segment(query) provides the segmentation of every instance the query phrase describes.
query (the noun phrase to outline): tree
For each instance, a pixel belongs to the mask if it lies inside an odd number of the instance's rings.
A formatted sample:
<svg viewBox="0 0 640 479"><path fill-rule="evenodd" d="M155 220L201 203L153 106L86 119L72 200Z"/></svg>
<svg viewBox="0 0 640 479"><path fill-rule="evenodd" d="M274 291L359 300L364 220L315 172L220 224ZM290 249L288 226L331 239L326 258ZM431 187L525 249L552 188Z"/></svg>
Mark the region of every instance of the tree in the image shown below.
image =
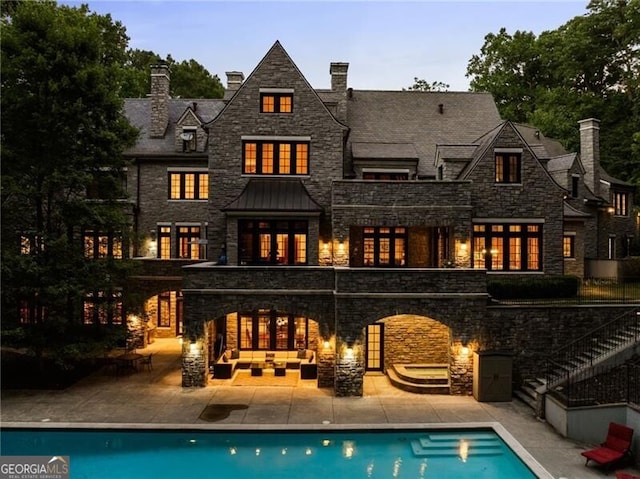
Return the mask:
<svg viewBox="0 0 640 479"><path fill-rule="evenodd" d="M127 216L119 199L123 197L119 179L125 165L122 150L134 143L137 133L123 115L123 100L118 96L128 40L123 26L108 15L102 16L90 12L87 6L73 8L50 1L18 3L11 13L2 17L1 43L2 131L0 136L3 159L1 166L2 258L2 329L16 326L6 338L18 338L42 357L45 348L62 359L91 344L91 338L102 337L104 330L98 322L89 337L82 321L83 301L88 293L113 291L122 285L129 263L110 259L95 261L84 256L82 231L88 229L126 234L129 228ZM87 186L99 180L107 194L96 201L87 200Z"/></svg>
<svg viewBox="0 0 640 479"><path fill-rule="evenodd" d="M479 55L474 55L468 63L467 76L471 78L471 90L476 91L488 91L495 97L502 117L513 121L532 124L541 129L545 135L559 139L569 150L577 151L579 144L578 120L593 117L601 119L601 160L607 172L624 180L640 183L640 153L637 148L633 148L634 138L640 131L640 0L592 0L588 7L588 15L575 17L556 30L543 32L537 38L532 32L517 32L510 36L503 27L498 34L488 34Z"/></svg>
<svg viewBox="0 0 640 479"><path fill-rule="evenodd" d="M429 83L425 80L414 77L414 84L406 89L412 91L448 91L450 85L439 81Z"/></svg>
<svg viewBox="0 0 640 479"><path fill-rule="evenodd" d="M169 54L165 60L159 55L151 51L131 49L127 51L125 79L121 92L122 97L135 98L144 97L150 92L150 65L160 63L167 64L171 71L171 80L172 96L184 98L222 98L224 94L224 88L217 75L210 74L206 68L193 59L177 62Z"/></svg>

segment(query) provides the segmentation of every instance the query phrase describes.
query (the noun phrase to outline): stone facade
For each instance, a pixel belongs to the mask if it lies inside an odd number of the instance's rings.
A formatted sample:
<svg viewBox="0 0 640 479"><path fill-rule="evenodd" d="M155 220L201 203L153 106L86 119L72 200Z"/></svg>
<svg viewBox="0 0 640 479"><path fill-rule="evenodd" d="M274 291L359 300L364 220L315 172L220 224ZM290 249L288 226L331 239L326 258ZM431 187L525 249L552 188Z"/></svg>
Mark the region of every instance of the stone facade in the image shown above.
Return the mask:
<svg viewBox="0 0 640 479"><path fill-rule="evenodd" d="M128 169L128 184L135 207L136 258L157 257L159 227L170 227L171 260L140 260L144 266L131 284L147 300L146 316L159 316L154 295L169 290L175 299L182 293L184 309L171 311L171 317L183 322L183 386L206 386L215 338L222 334L227 347L239 344L238 323L241 312L270 311L308 318L308 346L318 356L318 387L332 387L338 396L362 396L368 344L367 325L382 326L382 371L397 363L448 363L452 394L471 394L473 379L472 351L503 350L513 353L516 380L535 372L545 354L607 320L617 309L551 308L507 308L488 305L487 275L583 275L588 258L624 257L624 245L636 234L632 216L610 212L612 199L619 191L627 194L628 206L633 204L633 188L605 175L598 162L598 120L581 121L583 151L580 155L551 155L539 135L528 137L522 126L500 121L494 101L487 95L457 92L371 92L349 89L347 63L335 62L330 65L331 90L314 90L278 41L246 79L241 72L228 71L228 88L223 99L190 101L169 99L169 71L161 67L152 69L152 90L148 104L133 100L127 105L130 116L145 112L144 135L129 153L136 166ZM241 261L241 226L251 221L271 225L266 237L285 236L278 223L301 222L306 226L302 241L305 259L301 264L246 264ZM308 170L301 174L260 174L243 170L244 141L308 143ZM540 266L519 263L518 254L529 255L529 246L518 249L518 239L501 245L502 250L474 251L475 224L540 225ZM207 173L209 198L196 200L169 200L170 172ZM199 258L182 265L176 258L179 225L199 226ZM496 155L501 152L518 152L518 181L497 180ZM264 92L291 96L291 111L262 112L261 101ZM488 271L473 261L480 254L504 254L506 267ZM363 252L379 259L402 247L402 260L372 267ZM285 179L302 186L304 199L275 188ZM270 185L265 197L247 199L250 184ZM564 258L563 236L575 236L575 258ZM382 231L402 230L402 235L386 241ZM186 149L184 134L193 132L193 144ZM260 232L250 238L266 250ZM226 264L216 264L223 250Z"/></svg>

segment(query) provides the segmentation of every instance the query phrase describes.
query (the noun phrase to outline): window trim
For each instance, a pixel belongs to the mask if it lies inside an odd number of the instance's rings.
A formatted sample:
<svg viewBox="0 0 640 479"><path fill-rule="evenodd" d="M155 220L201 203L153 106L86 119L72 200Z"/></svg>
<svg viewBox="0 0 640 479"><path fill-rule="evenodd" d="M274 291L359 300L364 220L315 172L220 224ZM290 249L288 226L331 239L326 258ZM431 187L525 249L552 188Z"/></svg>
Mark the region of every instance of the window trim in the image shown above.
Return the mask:
<svg viewBox="0 0 640 479"><path fill-rule="evenodd" d="M309 345L309 318L289 313L282 313L275 310L256 310L252 311L240 311L237 318L238 343L234 346L241 350L280 351L293 351L301 349L307 349ZM277 335L277 319L285 317L287 320L287 349L278 348ZM260 347L259 326L261 318L268 319L269 343L267 347ZM304 344L299 344L296 340L296 319L300 319L304 320L305 335ZM251 343L248 348L242 346L247 344L245 334L247 331L242 328L243 322L248 320L251 322L251 330L249 333Z"/></svg>
<svg viewBox="0 0 640 479"><path fill-rule="evenodd" d="M240 264L255 265L294 266L307 266L309 262L309 222L305 219L284 218L274 219L257 218L255 219L245 218L237 221L240 252L239 259ZM286 254L287 262L279 262L278 256L272 254L266 257L260 254L260 241L262 236L269 236L269 251L278 251L278 237L282 235L286 235L288 248ZM296 262L296 238L299 234L304 236L304 261ZM245 235L251 242L251 254L243 253ZM280 228L280 223L287 223L287 228ZM263 228L261 224L266 224Z"/></svg>
<svg viewBox="0 0 640 479"><path fill-rule="evenodd" d="M497 185L522 185L522 149L508 149L496 148L494 151L494 183ZM511 181L511 172L510 157L513 156L517 158L516 171L516 178ZM501 158L501 171L500 176L498 170L498 158Z"/></svg>
<svg viewBox="0 0 640 479"><path fill-rule="evenodd" d="M168 194L168 201L175 202L181 202L185 201L194 202L204 202L209 200L209 176L207 168L192 168L188 169L180 168L167 168ZM187 198L186 189L186 179L187 175L194 175L193 188L193 198ZM173 175L177 175L179 179L178 189L179 187L179 197L173 197L174 190L173 185ZM204 190L205 194L203 196L203 177L204 179Z"/></svg>
<svg viewBox="0 0 640 479"><path fill-rule="evenodd" d="M614 216L623 217L629 217L629 193L622 191L613 191L611 200L614 210Z"/></svg>
<svg viewBox="0 0 640 479"><path fill-rule="evenodd" d="M484 262L484 267L488 271L502 273L539 273L544 271L544 221L527 221L522 219L518 221L514 219L507 222L479 221L473 220L472 237L472 257L471 268L477 268L476 262ZM537 239L538 268L534 269L529 268L529 263L531 256L529 249L529 239ZM520 267L516 269L511 268L511 239L520 239L518 252L516 252ZM495 260L491 252L493 248L493 239L502 239L502 254ZM476 240L483 240L484 247L481 252L476 251ZM494 261L498 261L501 266L500 270L494 267ZM528 231L529 227L538 227L538 232ZM511 227L520 226L520 231L511 231ZM476 231L476 226L484 226L484 231ZM500 231L493 231L494 227L503 229ZM484 255L484 259L479 254Z"/></svg>
<svg viewBox="0 0 640 479"><path fill-rule="evenodd" d="M576 259L575 250L575 244L576 234L573 232L565 232L563 235L563 257L565 260L572 259ZM569 240L569 244L568 246L569 250L569 254L567 256L567 246L566 241Z"/></svg>
<svg viewBox="0 0 640 479"><path fill-rule="evenodd" d="M255 176L308 176L310 173L310 141L297 139L296 137L281 137L277 139L261 137L258 140L251 137L242 137L242 175ZM280 171L280 145L289 145L289 173ZM247 162L247 145L255 145L255 172L248 171ZM264 157L265 145L272 145L271 172L264 172L265 168ZM298 157L298 146L306 146L305 171L298 173L299 163L303 159Z"/></svg>
<svg viewBox="0 0 640 479"><path fill-rule="evenodd" d="M282 114L289 115L293 113L294 103L293 92L266 92L260 91L260 113L269 114ZM273 110L265 110L265 98L272 97L273 99ZM288 99L290 105L288 110L282 110L283 103L282 102L283 99Z"/></svg>
<svg viewBox="0 0 640 479"><path fill-rule="evenodd" d="M363 254L363 263L364 267L373 267L378 268L385 267L398 268L407 267L408 263L409 239L409 228L405 226L367 226L362 228ZM389 264L380 263L380 247L381 239L389 238ZM403 240L404 244L404 254L403 263L396 265L396 254L395 250L396 244L396 240ZM370 265L366 263L367 259L365 256L366 252L366 239L373 239L373 261ZM381 229L389 229L388 233L381 232ZM367 232L367 229L373 229L373 232Z"/></svg>

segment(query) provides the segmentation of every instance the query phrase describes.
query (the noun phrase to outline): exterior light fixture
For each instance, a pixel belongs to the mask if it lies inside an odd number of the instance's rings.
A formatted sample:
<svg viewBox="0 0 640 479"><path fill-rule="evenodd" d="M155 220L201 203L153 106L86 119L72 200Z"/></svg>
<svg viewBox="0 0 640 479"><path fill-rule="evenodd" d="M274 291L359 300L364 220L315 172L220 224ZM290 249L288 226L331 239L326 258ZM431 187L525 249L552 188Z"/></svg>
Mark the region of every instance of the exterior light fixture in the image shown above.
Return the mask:
<svg viewBox="0 0 640 479"><path fill-rule="evenodd" d="M325 340L323 344L324 351L325 350L329 350L330 348L330 342L327 340Z"/></svg>

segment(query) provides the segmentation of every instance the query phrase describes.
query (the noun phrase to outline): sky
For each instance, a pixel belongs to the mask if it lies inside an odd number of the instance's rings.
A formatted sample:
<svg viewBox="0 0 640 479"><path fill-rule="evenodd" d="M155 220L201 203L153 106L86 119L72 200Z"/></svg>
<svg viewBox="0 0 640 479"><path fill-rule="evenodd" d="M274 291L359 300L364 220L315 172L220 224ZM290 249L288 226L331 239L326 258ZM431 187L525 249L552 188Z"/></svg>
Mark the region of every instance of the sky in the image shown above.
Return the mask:
<svg viewBox="0 0 640 479"><path fill-rule="evenodd" d="M226 71L242 71L247 77L278 39L313 88L330 88L329 64L333 62L349 62L348 86L357 89L380 90L399 90L413 85L415 77L449 85L449 91L467 91L470 79L465 76L469 60L482 49L485 35L498 32L503 27L511 34L518 30L532 32L537 35L548 30L554 30L573 18L587 13L588 0L516 1L498 0L452 1L341 1L333 0L309 1L125 0L60 0L63 4L77 5L87 3L91 11L110 15L126 27L130 47L155 52L164 57L169 54L178 61L194 59L219 78L226 87Z"/></svg>

